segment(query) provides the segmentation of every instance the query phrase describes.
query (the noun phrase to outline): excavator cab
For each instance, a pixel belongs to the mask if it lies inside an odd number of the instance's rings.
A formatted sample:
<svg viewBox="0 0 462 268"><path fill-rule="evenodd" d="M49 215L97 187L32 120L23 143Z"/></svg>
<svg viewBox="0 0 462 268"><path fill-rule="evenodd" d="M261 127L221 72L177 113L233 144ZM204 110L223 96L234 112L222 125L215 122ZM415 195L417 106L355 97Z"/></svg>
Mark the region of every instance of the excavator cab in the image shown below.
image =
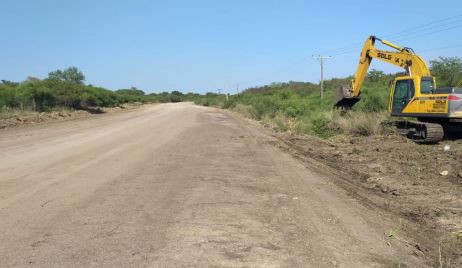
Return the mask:
<svg viewBox="0 0 462 268"><path fill-rule="evenodd" d="M392 116L418 116L425 117L427 113L432 111L440 113L447 113L447 106L443 105L447 102L441 98L446 96L438 95L438 92L435 87L435 81L433 77L429 76L425 76L421 77L417 76L412 77L410 76L400 76L391 82L388 109Z"/></svg>
<svg viewBox="0 0 462 268"><path fill-rule="evenodd" d="M413 77L399 77L394 80L389 97L389 110L393 116L401 116L403 113L403 111L407 106L411 100L415 95L415 83Z"/></svg>

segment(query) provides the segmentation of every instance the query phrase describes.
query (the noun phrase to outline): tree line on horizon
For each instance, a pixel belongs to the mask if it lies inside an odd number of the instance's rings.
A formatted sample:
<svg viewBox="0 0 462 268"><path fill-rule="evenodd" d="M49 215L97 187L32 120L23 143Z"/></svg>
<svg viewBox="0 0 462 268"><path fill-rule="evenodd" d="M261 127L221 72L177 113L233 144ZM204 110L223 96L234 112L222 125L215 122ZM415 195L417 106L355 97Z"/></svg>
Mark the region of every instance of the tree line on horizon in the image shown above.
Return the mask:
<svg viewBox="0 0 462 268"><path fill-rule="evenodd" d="M8 108L45 112L56 108L89 109L96 107L112 107L134 102L145 103L193 101L199 104L214 106L231 106L238 102L253 105L257 112L256 117L260 118L264 111L271 110L283 110L288 114L301 114L304 110L316 109L316 107L330 107L333 101L333 89L339 85L347 83L351 77L330 79L325 82L327 93L325 102L319 102L316 95L319 91L319 85L307 82L300 82L274 83L264 86L250 88L237 95L231 96L227 101L225 95L209 92L205 94L191 93L183 93L179 91L146 94L143 90L134 87L127 89L121 89L114 91L100 87L85 84L85 75L75 67L70 67L64 70L57 70L49 73L47 78L43 79L28 77L24 82L16 82L1 80L0 87L0 109ZM358 108L367 111L375 111L385 109L388 93L386 89L388 81L392 80L394 75L375 70L371 70L368 75L363 94L366 100L359 103ZM430 61L431 71L436 78L438 86L456 86L462 78L462 59L458 57L441 57L436 60ZM268 94L281 101L268 101ZM280 105L286 103L288 99L298 103L289 105Z"/></svg>
<svg viewBox="0 0 462 268"><path fill-rule="evenodd" d="M143 90L132 87L128 89L121 89L114 91L100 87L85 84L85 77L83 73L75 67L70 67L64 70L57 70L49 73L47 78L43 79L28 77L25 81L19 82L14 82L5 80L1 80L0 87L0 109L13 109L30 110L40 112L46 112L56 108L63 108L87 110L97 107L113 107L128 103L136 103L177 102L196 99L200 94L190 93L184 94L179 91L146 94Z"/></svg>

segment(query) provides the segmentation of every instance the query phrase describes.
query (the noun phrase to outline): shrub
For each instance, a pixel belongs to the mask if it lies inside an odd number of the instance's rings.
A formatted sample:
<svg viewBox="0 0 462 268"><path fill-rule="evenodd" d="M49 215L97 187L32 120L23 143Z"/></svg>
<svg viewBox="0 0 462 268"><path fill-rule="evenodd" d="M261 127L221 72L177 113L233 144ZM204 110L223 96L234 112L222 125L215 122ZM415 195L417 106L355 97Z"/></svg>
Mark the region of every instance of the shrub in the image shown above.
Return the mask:
<svg viewBox="0 0 462 268"><path fill-rule="evenodd" d="M0 84L0 107L18 107L19 105L18 98L17 100L16 93L16 88L10 85L2 84Z"/></svg>
<svg viewBox="0 0 462 268"><path fill-rule="evenodd" d="M323 113L318 113L311 119L312 133L321 138L327 138L331 136L333 134L330 127L329 128L330 119Z"/></svg>
<svg viewBox="0 0 462 268"><path fill-rule="evenodd" d="M236 103L234 99L228 99L230 100L226 100L223 104L222 108L225 109L231 109L235 107L236 105Z"/></svg>
<svg viewBox="0 0 462 268"><path fill-rule="evenodd" d="M295 133L300 134L309 134L311 133L312 125L310 120L309 120L300 119L295 121L293 126L291 130Z"/></svg>
<svg viewBox="0 0 462 268"><path fill-rule="evenodd" d="M286 110L286 115L289 117L295 118L297 116L298 112L299 111L295 108L291 106L289 106Z"/></svg>
<svg viewBox="0 0 462 268"><path fill-rule="evenodd" d="M355 110L359 110L365 112L379 112L385 110L387 107L387 101L386 96L383 96L379 94L367 94L367 96L363 97L361 101L358 104L358 108L357 106Z"/></svg>
<svg viewBox="0 0 462 268"><path fill-rule="evenodd" d="M277 131L282 131L282 132L290 130L290 119L288 119L282 112L278 112L274 117L270 117L269 115L264 115L262 119L262 120L265 124L270 126L272 128Z"/></svg>
<svg viewBox="0 0 462 268"><path fill-rule="evenodd" d="M234 108L232 108L233 111L241 114L245 116L246 117L251 118L252 116L252 111L251 113L252 107L250 105L246 105L238 103L237 103Z"/></svg>

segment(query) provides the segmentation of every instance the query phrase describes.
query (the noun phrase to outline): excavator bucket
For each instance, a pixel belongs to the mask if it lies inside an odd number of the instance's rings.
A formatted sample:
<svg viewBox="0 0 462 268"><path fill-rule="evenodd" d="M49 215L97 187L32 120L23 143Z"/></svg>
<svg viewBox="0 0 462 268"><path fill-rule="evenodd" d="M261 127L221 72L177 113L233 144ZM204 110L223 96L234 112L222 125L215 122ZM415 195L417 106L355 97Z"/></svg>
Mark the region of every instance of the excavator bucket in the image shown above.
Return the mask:
<svg viewBox="0 0 462 268"><path fill-rule="evenodd" d="M341 109L350 109L360 100L360 96L356 97L352 96L352 91L351 86L347 85L342 85L337 89L336 98L336 102L334 106L335 107Z"/></svg>

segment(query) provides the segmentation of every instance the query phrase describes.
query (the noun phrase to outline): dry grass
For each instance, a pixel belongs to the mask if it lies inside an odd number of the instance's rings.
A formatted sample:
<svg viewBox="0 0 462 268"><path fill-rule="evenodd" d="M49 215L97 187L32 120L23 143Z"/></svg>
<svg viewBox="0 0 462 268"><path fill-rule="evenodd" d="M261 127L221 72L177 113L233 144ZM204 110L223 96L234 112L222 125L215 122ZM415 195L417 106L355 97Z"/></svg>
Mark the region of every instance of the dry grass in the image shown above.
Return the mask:
<svg viewBox="0 0 462 268"><path fill-rule="evenodd" d="M252 112L252 106L248 105L246 105L238 103L236 106L231 109L233 111L241 114L245 117L250 118L254 118L254 116Z"/></svg>
<svg viewBox="0 0 462 268"><path fill-rule="evenodd" d="M273 117L268 116L270 115L264 115L261 121L267 126L268 126L277 131L285 132L286 131L291 131L293 126L293 121L295 121L291 118L288 118L286 115L281 112L279 112Z"/></svg>
<svg viewBox="0 0 462 268"><path fill-rule="evenodd" d="M384 134L388 130L384 127L383 123L390 119L389 113L385 112L370 113L360 112L350 112L342 113L335 110L332 114L332 119L329 125L330 128L342 133L349 134L355 136L367 136Z"/></svg>
<svg viewBox="0 0 462 268"><path fill-rule="evenodd" d="M450 268L455 267L460 267L459 264L462 263L462 254L460 253L462 248L462 231L451 233L443 237L439 245L439 261L440 267L446 267Z"/></svg>
<svg viewBox="0 0 462 268"><path fill-rule="evenodd" d="M343 134L355 136L364 136L381 135L390 131L382 124L390 119L388 112L362 112L352 111L346 112L332 111L326 112L319 112L309 116L294 118L288 116L282 112L278 112L274 117L267 114L263 115L260 121L267 126L272 128L277 131L288 131L299 134L313 134L323 138L327 138L339 134ZM256 119L254 108L249 105L237 104L232 110L241 114L246 117Z"/></svg>
<svg viewBox="0 0 462 268"><path fill-rule="evenodd" d="M6 107L4 107L0 109L0 120L4 120L12 118L16 118L22 116L28 116L36 114L35 112L28 110L19 109Z"/></svg>

